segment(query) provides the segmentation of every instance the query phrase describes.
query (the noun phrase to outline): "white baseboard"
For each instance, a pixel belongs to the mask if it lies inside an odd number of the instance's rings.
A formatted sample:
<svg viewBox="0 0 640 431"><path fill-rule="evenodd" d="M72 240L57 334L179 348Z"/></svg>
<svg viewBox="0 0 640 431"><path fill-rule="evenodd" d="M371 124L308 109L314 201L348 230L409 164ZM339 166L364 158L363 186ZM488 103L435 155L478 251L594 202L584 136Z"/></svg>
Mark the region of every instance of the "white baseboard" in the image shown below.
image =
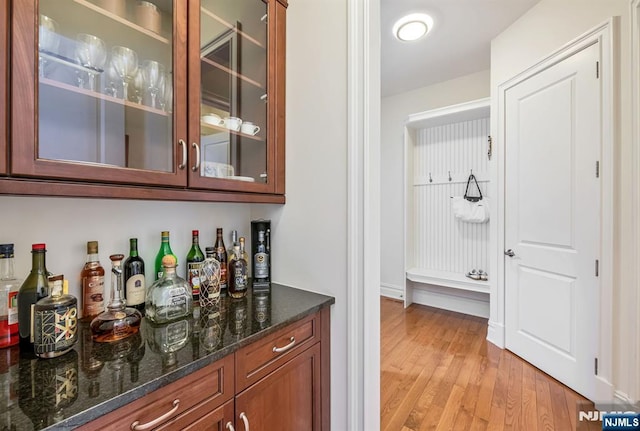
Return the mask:
<svg viewBox="0 0 640 431"><path fill-rule="evenodd" d="M381 296L383 296L395 299L402 300L404 299L404 295L403 291L404 289L400 286L398 286L386 283L380 283L380 292Z"/></svg>
<svg viewBox="0 0 640 431"><path fill-rule="evenodd" d="M640 401L640 400L634 400L627 394L619 390L615 390L614 393L614 403L618 404L618 403L626 405L634 405L638 402Z"/></svg>
<svg viewBox="0 0 640 431"><path fill-rule="evenodd" d="M490 320L488 324L487 341L502 349L506 348L505 347L505 329L503 324Z"/></svg>
<svg viewBox="0 0 640 431"><path fill-rule="evenodd" d="M485 318L489 318L489 295L476 292L468 292L457 290L422 284L412 283L412 287L408 290L407 295L411 295L411 302L444 309L451 311L472 315Z"/></svg>

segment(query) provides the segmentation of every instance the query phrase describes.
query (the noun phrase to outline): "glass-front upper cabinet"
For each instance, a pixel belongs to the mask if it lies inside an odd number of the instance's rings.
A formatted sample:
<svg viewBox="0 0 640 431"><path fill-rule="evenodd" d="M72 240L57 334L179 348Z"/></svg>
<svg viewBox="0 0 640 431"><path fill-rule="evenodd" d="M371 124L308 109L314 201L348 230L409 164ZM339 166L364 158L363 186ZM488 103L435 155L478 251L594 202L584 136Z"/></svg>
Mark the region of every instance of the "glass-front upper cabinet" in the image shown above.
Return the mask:
<svg viewBox="0 0 640 431"><path fill-rule="evenodd" d="M183 54L186 48L186 2L169 0L21 0L13 3L12 74L12 174L135 184L187 185L186 102L186 85L175 85L186 82L187 65Z"/></svg>
<svg viewBox="0 0 640 431"><path fill-rule="evenodd" d="M189 186L196 187L275 193L284 193L284 69L276 66L284 63L284 27L279 29L275 24L284 24L284 4L274 0L201 0L197 9L198 1L190 2L189 20L190 24L189 45L189 133L193 159L197 163L190 165ZM200 25L193 25L196 20Z"/></svg>
<svg viewBox="0 0 640 431"><path fill-rule="evenodd" d="M9 64L9 60L8 55L9 51L8 47L9 33L9 2L2 2L0 5L0 79L0 108L3 112L0 116L0 174L7 174L7 123L9 108L7 87L8 89L8 71L5 65Z"/></svg>

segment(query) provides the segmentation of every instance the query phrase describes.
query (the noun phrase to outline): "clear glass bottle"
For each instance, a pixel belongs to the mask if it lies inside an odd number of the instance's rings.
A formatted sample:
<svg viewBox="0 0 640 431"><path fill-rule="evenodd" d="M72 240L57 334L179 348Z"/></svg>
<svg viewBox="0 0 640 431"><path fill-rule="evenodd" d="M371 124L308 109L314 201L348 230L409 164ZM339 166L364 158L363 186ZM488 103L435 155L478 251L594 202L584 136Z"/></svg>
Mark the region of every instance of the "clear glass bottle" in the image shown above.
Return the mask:
<svg viewBox="0 0 640 431"><path fill-rule="evenodd" d="M0 244L0 348L3 348L19 344L18 311L17 296L20 286L19 281L15 278L14 271L14 244Z"/></svg>
<svg viewBox="0 0 640 431"><path fill-rule="evenodd" d="M124 262L124 281L125 287L124 292L127 306L132 307L144 314L146 289L145 272L145 266L144 261L138 254L137 238L130 238L130 255Z"/></svg>
<svg viewBox="0 0 640 431"><path fill-rule="evenodd" d="M47 296L47 291L48 285L46 263L46 245L42 243L32 244L32 268L29 274L21 286L17 296L18 304L18 314L20 343L21 349L24 353L33 355L32 312L31 308L34 304L41 299Z"/></svg>
<svg viewBox="0 0 640 431"><path fill-rule="evenodd" d="M229 264L228 263L232 258L235 253L236 247L240 248L239 247L238 236L237 230L233 230L231 233L232 241L231 245L227 251L227 265ZM230 275L228 275L227 278L227 282L228 284L229 280Z"/></svg>
<svg viewBox="0 0 640 431"><path fill-rule="evenodd" d="M245 244L245 240L243 236L239 239L240 243L239 247L234 247L234 254L229 262L228 271L229 276L228 289L229 295L234 298L242 298L247 294L248 282L248 256L244 248Z"/></svg>
<svg viewBox="0 0 640 431"><path fill-rule="evenodd" d="M228 255L224 242L223 237L223 228L216 228L216 241L214 246L215 250L214 258L220 263L220 289L226 291L228 283L227 279L227 275Z"/></svg>
<svg viewBox="0 0 640 431"><path fill-rule="evenodd" d="M269 270L269 256L266 251L265 238L265 232L261 230L258 233L258 243L253 258L254 267L253 280L254 283L268 283L270 279Z"/></svg>
<svg viewBox="0 0 640 431"><path fill-rule="evenodd" d="M199 230L192 230L192 245L187 255L186 260L187 266L186 273L186 277L192 289L192 298L194 302L199 300L202 269L205 257L199 245Z"/></svg>
<svg viewBox="0 0 640 431"><path fill-rule="evenodd" d="M137 333L141 324L142 316L140 312L134 308L126 306L123 296L123 271L121 266L124 255L119 254L109 256L112 263L111 278L111 298L106 311L98 315L91 323L90 327L92 334L93 340L97 342L114 342L128 337Z"/></svg>
<svg viewBox="0 0 640 431"><path fill-rule="evenodd" d="M82 287L82 314L83 318L90 320L99 314L104 311L104 279L105 271L99 261L98 248L98 241L89 241L87 244L87 259L81 273Z"/></svg>
<svg viewBox="0 0 640 431"><path fill-rule="evenodd" d="M41 358L53 358L64 354L71 350L78 340L78 319L77 298L64 292L64 279L63 275L48 276L49 295L36 303L33 310L34 328L34 353Z"/></svg>
<svg viewBox="0 0 640 431"><path fill-rule="evenodd" d="M160 279L163 274L163 266L162 261L164 256L170 255L174 257L177 266L178 259L175 254L172 252L170 244L170 236L169 231L161 231L161 245L159 250L156 256L155 263L155 272L156 280Z"/></svg>
<svg viewBox="0 0 640 431"><path fill-rule="evenodd" d="M147 291L145 312L148 319L153 322L159 324L171 321L185 317L191 314L192 310L192 294L191 289L187 281L177 275L176 270L176 261L175 257L171 255L163 256L162 262L163 268L163 276L152 284Z"/></svg>

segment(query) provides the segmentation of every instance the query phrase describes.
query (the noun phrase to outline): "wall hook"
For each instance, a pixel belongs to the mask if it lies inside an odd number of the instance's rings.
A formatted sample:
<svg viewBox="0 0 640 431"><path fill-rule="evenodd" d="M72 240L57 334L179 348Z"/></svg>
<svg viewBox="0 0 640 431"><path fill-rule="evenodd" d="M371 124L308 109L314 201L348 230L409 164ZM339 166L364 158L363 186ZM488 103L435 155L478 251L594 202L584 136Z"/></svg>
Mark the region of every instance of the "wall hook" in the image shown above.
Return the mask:
<svg viewBox="0 0 640 431"><path fill-rule="evenodd" d="M448 171L448 180L451 181L452 181L452 179L450 171Z"/></svg>
<svg viewBox="0 0 640 431"><path fill-rule="evenodd" d="M429 173L429 182L432 183L433 181L431 173Z"/></svg>

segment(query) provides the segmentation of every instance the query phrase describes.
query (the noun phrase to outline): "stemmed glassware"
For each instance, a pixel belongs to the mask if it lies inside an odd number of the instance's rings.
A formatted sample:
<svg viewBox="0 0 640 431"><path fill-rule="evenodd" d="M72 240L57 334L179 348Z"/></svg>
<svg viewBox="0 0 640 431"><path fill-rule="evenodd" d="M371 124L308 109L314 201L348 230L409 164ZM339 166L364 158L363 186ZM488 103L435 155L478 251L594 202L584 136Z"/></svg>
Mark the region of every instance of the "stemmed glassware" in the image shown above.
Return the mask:
<svg viewBox="0 0 640 431"><path fill-rule="evenodd" d="M103 72L103 68L106 62L107 56L106 44L103 40L93 35L81 33L77 35L75 54L80 65L87 69L87 73L89 78L89 90L95 91L95 75ZM84 87L84 72L78 72L78 80L80 87Z"/></svg>
<svg viewBox="0 0 640 431"><path fill-rule="evenodd" d="M167 112L171 112L173 108L173 86L172 73L168 72L165 78L164 93L161 98L161 108Z"/></svg>
<svg viewBox="0 0 640 431"><path fill-rule="evenodd" d="M40 52L54 53L58 48L60 41L57 31L57 23L49 17L44 15L40 15L39 20L39 35L38 46ZM41 77L45 77L44 71L47 61L42 55L39 55L39 74Z"/></svg>
<svg viewBox="0 0 640 431"><path fill-rule="evenodd" d="M133 81L133 84L135 91L136 102L139 104L142 104L144 92L146 86L144 77L141 67L137 71Z"/></svg>
<svg viewBox="0 0 640 431"><path fill-rule="evenodd" d="M165 69L163 65L153 60L145 60L142 64L142 68L141 68L143 77L151 96L152 108L156 108L156 101L158 93L161 92L161 97L164 97L163 92L164 94Z"/></svg>
<svg viewBox="0 0 640 431"><path fill-rule="evenodd" d="M138 58L136 52L127 47L119 46L113 46L111 54L111 62L115 71L122 81L123 89L123 99L128 101L128 82L134 78L138 68Z"/></svg>

